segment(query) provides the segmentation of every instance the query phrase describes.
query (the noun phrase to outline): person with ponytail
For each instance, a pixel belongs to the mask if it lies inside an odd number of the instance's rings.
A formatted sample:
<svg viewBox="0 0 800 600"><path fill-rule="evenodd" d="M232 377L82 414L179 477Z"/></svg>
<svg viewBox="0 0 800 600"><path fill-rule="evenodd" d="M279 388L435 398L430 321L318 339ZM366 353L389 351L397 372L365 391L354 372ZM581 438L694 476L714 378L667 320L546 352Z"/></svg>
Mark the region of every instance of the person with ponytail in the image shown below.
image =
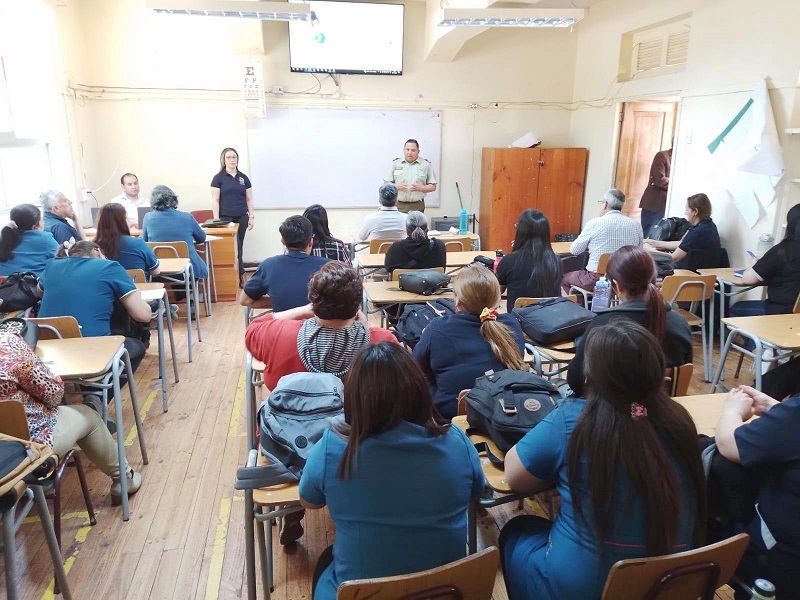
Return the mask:
<svg viewBox="0 0 800 600"><path fill-rule="evenodd" d="M15 272L32 272L38 276L43 272L46 265L55 255L58 248L58 244L51 233L43 231L43 220L41 210L32 204L20 204L11 209L9 216L10 220L2 229L0 233L0 276L7 276Z"/></svg>
<svg viewBox="0 0 800 600"><path fill-rule="evenodd" d="M636 246L623 246L610 257L607 267L606 274L621 303L595 316L584 334L583 340L591 329L621 318L625 318L644 326L660 342L667 368L693 362L693 342L690 327L684 318L673 312L670 305L665 303L656 285L657 268L649 252ZM580 340L577 345L575 356L568 366L568 383L574 394L580 396L583 392L584 345Z"/></svg>
<svg viewBox="0 0 800 600"><path fill-rule="evenodd" d="M706 505L705 479L695 426L687 410L669 397L663 387L665 361L658 339L643 327L627 319L622 319L592 329L587 336L584 370L585 397L565 400L505 455L505 479L514 492L532 494L555 485L561 497L561 507L554 521L531 515L515 517L502 528L499 540L502 567L509 599L600 599L610 568L619 560L665 555L701 547L705 541Z"/></svg>
<svg viewBox="0 0 800 600"><path fill-rule="evenodd" d="M456 314L435 319L423 330L420 340L414 349L414 355L427 375L433 400L442 417L448 421L457 414L457 396L462 389L472 388L476 379L490 370L498 371L504 369L529 370L523 361L524 351L524 335L518 321L511 314L498 314L497 309L501 301L500 285L491 270L482 265L473 264L465 267L455 275L453 285Z"/></svg>
<svg viewBox="0 0 800 600"><path fill-rule="evenodd" d="M387 251L385 259L385 269L391 274L396 268L407 269L420 269L446 267L446 248L441 240L428 238L428 224L425 215L418 211L412 211L407 214L406 221L406 238L393 243Z"/></svg>

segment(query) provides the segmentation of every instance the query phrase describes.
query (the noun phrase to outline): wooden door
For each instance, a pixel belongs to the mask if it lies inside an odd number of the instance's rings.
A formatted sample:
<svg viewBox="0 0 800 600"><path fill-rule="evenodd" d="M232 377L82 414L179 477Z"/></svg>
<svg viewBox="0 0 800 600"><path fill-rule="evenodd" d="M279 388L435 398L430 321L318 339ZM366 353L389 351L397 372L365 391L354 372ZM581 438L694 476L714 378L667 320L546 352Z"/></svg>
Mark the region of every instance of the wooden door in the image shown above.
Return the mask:
<svg viewBox="0 0 800 600"><path fill-rule="evenodd" d="M551 236L561 233L579 233L581 229L584 189L588 150L584 148L548 148L541 150L539 166L538 198L536 204L528 205L541 211L547 216L550 226Z"/></svg>
<svg viewBox="0 0 800 600"><path fill-rule="evenodd" d="M677 101L642 101L624 103L620 133L619 148L616 167L615 186L625 194L626 202L622 213L638 220L640 215L639 202L649 182L649 173L653 158L656 153L671 147L677 111Z"/></svg>

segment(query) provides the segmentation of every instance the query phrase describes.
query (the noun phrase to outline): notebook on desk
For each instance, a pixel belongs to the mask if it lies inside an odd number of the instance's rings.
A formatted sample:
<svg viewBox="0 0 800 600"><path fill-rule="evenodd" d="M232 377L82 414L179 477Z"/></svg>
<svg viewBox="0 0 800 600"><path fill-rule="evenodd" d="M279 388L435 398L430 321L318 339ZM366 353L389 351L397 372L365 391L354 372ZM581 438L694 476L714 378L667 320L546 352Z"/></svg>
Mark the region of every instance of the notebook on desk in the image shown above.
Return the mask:
<svg viewBox="0 0 800 600"><path fill-rule="evenodd" d="M207 228L218 228L227 227L232 222L231 219L210 219L202 224L202 227Z"/></svg>

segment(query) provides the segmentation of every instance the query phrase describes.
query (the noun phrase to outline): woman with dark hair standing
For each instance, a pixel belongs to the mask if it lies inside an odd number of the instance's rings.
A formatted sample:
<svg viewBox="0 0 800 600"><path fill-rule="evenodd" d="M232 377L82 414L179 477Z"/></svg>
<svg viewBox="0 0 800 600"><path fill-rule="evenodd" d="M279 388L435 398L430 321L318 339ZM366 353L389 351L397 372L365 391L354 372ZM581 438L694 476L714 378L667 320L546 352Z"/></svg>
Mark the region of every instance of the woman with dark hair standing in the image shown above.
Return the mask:
<svg viewBox="0 0 800 600"><path fill-rule="evenodd" d="M513 244L513 252L503 258L497 268L497 278L501 286L507 287L507 311L511 312L518 297L532 297L537 298L561 296L560 284L562 275L561 259L551 248L549 222L543 213L534 209L528 209L521 213L515 226L516 232Z"/></svg>
<svg viewBox="0 0 800 600"><path fill-rule="evenodd" d="M470 499L482 493L484 479L477 453L465 434L456 427L439 425L424 376L411 355L399 345L384 342L363 347L354 360L344 386L345 424L337 431L328 430L310 452L299 486L301 505L309 509L328 508L337 531L334 545L323 552L317 564L312 589L314 600L335 600L339 583L350 580L406 574L433 568L464 557L467 533L466 510Z"/></svg>
<svg viewBox="0 0 800 600"><path fill-rule="evenodd" d="M609 258L606 275L621 303L596 315L590 323L583 337L577 346L575 356L568 366L568 382L575 395L582 395L584 384L583 374L585 347L584 341L589 330L624 317L643 326L661 343L667 368L693 362L693 342L690 327L685 319L672 311L671 305L665 303L656 285L657 270L651 254L637 246L623 246Z"/></svg>
<svg viewBox="0 0 800 600"><path fill-rule="evenodd" d="M352 265L350 254L345 244L340 240L333 237L329 229L327 212L325 208L317 203L308 207L303 214L312 224L313 233L314 239L311 254L313 255L340 261L348 265Z"/></svg>
<svg viewBox="0 0 800 600"><path fill-rule="evenodd" d="M457 396L462 389L473 387L476 379L490 370L498 371L504 369L529 370L523 361L524 351L524 335L517 319L509 314L498 314L497 309L501 301L500 286L491 270L482 265L467 265L455 275L453 283L456 314L432 320L424 330L413 352L428 378L434 403L442 417L448 421L457 415Z"/></svg>
<svg viewBox="0 0 800 600"><path fill-rule="evenodd" d="M585 367L586 399L566 400L513 447L505 457L505 478L515 492L535 493L555 484L561 496L561 508L554 522L535 516L519 516L506 523L501 532L499 542L508 597L512 600L529 599L600 598L611 566L619 560L669 554L703 545L706 516L705 478L696 439L697 431L689 413L663 391L664 359L657 339L643 327L623 318L616 322L593 329L587 337Z"/></svg>
<svg viewBox="0 0 800 600"><path fill-rule="evenodd" d="M100 248L106 258L117 261L126 269L142 269L147 276L158 275L160 271L159 261L152 250L145 241L130 235L125 206L118 203L110 203L101 207L97 219L97 231L94 241Z"/></svg>
<svg viewBox="0 0 800 600"><path fill-rule="evenodd" d="M446 248L441 240L428 238L428 224L425 215L418 211L412 211L407 214L406 221L406 229L407 237L392 244L387 251L385 259L385 269L391 274L396 268L409 269L418 269L442 267L446 267Z"/></svg>
<svg viewBox="0 0 800 600"><path fill-rule="evenodd" d="M15 272L32 272L38 276L42 273L48 261L54 257L59 245L50 232L44 232L42 214L39 208L31 204L21 204L12 208L9 215L10 219L9 223L5 225L0 233L0 276L7 276Z"/></svg>
<svg viewBox="0 0 800 600"><path fill-rule="evenodd" d="M716 225L711 218L712 208L710 200L706 194L698 193L687 198L685 210L685 217L692 225L680 241L664 241L648 239L644 240L646 250L658 249L670 252L677 268L689 268L686 258L691 250L713 251L721 249L721 241Z"/></svg>
<svg viewBox="0 0 800 600"><path fill-rule="evenodd" d="M768 297L765 301L740 301L731 306L730 316L755 316L767 314L790 314L800 293L800 203L788 210L785 238L780 242L771 248L749 269L742 274L741 281L742 285L766 285Z"/></svg>
<svg viewBox="0 0 800 600"><path fill-rule="evenodd" d="M251 182L245 174L238 170L239 155L235 149L229 147L223 149L220 155L220 170L213 178L211 184L212 209L215 219L224 218L238 223L237 242L239 273L239 287L244 287L243 244L246 232L254 227L254 211Z"/></svg>

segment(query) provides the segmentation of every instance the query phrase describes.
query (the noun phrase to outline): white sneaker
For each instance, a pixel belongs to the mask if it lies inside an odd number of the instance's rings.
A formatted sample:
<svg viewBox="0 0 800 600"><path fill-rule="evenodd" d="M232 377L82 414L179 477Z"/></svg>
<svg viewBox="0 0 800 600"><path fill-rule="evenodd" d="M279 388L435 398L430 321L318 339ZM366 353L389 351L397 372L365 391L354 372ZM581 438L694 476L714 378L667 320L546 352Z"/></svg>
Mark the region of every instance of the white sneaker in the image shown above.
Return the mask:
<svg viewBox="0 0 800 600"><path fill-rule="evenodd" d="M134 495L141 487L143 481L141 474L135 471L129 466L127 469L127 486L128 496ZM113 480L110 492L112 501L112 505L116 506L121 504L121 483L118 477Z"/></svg>

